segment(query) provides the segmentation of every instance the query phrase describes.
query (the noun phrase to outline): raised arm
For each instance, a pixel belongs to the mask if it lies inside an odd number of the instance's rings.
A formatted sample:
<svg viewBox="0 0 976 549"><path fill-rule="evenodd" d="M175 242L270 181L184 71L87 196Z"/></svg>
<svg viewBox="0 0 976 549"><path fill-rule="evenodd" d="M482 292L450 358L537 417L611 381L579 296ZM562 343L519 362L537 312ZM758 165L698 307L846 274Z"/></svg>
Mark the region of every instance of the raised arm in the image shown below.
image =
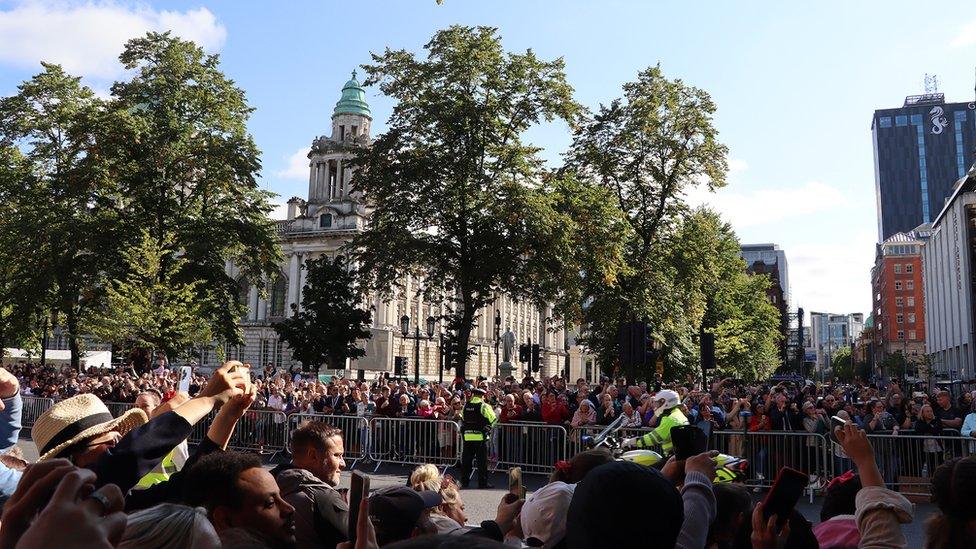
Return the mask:
<svg viewBox="0 0 976 549"><path fill-rule="evenodd" d="M226 449L237 423L254 402L257 394L256 387L251 386L246 393L234 396L225 404L221 408L210 427L206 437L222 450Z"/></svg>
<svg viewBox="0 0 976 549"><path fill-rule="evenodd" d="M15 376L4 368L0 368L0 452L17 444L20 430L21 430L22 400L19 381Z"/></svg>

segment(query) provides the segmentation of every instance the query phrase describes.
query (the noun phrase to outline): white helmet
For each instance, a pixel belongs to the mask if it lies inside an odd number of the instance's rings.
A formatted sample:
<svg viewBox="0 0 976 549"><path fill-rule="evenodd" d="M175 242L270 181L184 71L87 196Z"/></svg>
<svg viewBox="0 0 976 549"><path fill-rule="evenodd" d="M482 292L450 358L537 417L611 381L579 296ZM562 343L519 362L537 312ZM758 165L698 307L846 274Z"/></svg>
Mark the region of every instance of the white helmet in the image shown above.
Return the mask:
<svg viewBox="0 0 976 549"><path fill-rule="evenodd" d="M661 390L655 394L653 398L655 402L659 402L655 410L654 416L659 416L668 410L672 409L680 404L679 396L675 391L669 390Z"/></svg>

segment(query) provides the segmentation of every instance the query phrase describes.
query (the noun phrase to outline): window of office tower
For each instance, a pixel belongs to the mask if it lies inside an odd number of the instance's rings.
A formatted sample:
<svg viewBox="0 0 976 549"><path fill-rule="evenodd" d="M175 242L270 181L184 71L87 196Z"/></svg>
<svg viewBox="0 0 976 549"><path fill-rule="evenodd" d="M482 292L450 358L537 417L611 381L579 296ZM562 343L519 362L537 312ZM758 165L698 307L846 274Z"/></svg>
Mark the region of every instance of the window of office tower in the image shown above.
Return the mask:
<svg viewBox="0 0 976 549"><path fill-rule="evenodd" d="M966 174L965 156L963 146L963 140L962 129L967 120L967 111L956 111L954 114L954 125L955 141L957 172L957 176L961 178Z"/></svg>
<svg viewBox="0 0 976 549"><path fill-rule="evenodd" d="M919 165L919 176L922 207L922 215L924 223L928 223L931 219L930 215L926 160L926 155L924 137L924 129L922 123L922 118L920 114L913 114L911 117L911 123L916 129L916 138L918 151Z"/></svg>

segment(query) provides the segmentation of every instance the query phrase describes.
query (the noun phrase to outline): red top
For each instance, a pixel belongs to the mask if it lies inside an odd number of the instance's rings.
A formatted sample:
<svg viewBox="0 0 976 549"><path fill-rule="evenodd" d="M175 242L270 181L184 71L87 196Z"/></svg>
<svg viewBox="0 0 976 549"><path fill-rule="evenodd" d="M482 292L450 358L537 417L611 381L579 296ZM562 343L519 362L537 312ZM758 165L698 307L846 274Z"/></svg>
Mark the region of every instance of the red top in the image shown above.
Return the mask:
<svg viewBox="0 0 976 549"><path fill-rule="evenodd" d="M506 407L502 407L500 414L499 421L505 423L517 420L522 412L522 407L516 403L511 409Z"/></svg>
<svg viewBox="0 0 976 549"><path fill-rule="evenodd" d="M569 419L569 412L568 407L557 402L553 404L543 403L542 406L541 413L543 421L547 424L556 425L560 425Z"/></svg>

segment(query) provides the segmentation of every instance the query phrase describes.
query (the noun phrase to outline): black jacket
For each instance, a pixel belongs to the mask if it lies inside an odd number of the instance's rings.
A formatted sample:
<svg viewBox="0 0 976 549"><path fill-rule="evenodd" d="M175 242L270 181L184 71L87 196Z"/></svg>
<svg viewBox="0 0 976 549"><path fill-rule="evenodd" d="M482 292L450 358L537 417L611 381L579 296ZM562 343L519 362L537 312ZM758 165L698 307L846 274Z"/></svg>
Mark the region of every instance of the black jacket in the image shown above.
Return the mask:
<svg viewBox="0 0 976 549"><path fill-rule="evenodd" d="M103 453L96 462L87 467L97 475L96 487L115 483L126 496L126 512L144 509L165 502L178 502L182 499L184 473L204 455L221 450L218 445L206 437L184 465L183 469L170 477L168 481L156 484L146 489L130 491L145 475L151 471L178 445L190 436L193 427L181 416L170 411L127 433L116 446Z"/></svg>
<svg viewBox="0 0 976 549"><path fill-rule="evenodd" d="M308 471L289 464L281 464L271 471L278 485L283 499L295 508L295 520L297 547L301 549L308 548L331 547L348 540L347 529L349 510L348 505L338 491L313 475Z"/></svg>

